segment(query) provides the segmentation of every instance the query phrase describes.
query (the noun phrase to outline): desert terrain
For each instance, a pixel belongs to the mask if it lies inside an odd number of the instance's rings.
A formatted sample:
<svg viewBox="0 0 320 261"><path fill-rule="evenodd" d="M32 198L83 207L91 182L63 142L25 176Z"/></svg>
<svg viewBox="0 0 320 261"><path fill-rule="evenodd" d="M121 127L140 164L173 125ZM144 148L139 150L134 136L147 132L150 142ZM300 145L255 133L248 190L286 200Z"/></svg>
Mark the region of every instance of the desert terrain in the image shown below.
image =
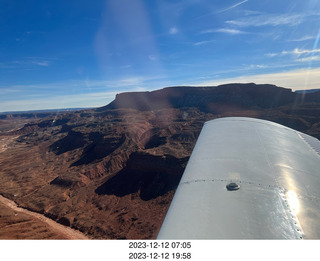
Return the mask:
<svg viewBox="0 0 320 261"><path fill-rule="evenodd" d="M12 201L0 196L0 210L1 216L0 229L0 238L9 239L89 239L80 232L64 226L40 214L33 212L27 210L23 208L20 208Z"/></svg>
<svg viewBox="0 0 320 261"><path fill-rule="evenodd" d="M307 94L293 92L289 89L268 85L242 84L232 84L218 87L173 87L151 92L124 93L117 95L114 101L101 108L48 115L40 119L33 119L17 127L10 128L6 126L14 126L17 119L8 115L0 120L7 122L0 134L0 224L1 231L0 238L4 239L41 238L45 239L72 238L107 239L152 239L156 237L202 127L205 121L221 117L242 116L270 120L320 138L320 92ZM69 231L77 231L81 234L72 235L55 225L49 224L47 220L53 221ZM28 231L31 223L36 229Z"/></svg>

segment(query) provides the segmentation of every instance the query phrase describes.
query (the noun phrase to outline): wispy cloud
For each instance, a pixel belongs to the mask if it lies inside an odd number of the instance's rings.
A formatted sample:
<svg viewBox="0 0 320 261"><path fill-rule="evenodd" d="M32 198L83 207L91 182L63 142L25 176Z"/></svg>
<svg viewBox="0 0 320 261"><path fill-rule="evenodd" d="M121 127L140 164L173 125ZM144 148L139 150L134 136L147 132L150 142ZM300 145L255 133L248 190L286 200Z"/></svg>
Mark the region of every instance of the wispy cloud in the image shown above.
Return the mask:
<svg viewBox="0 0 320 261"><path fill-rule="evenodd" d="M236 29L224 28L221 28L217 29L210 29L199 32L202 34L215 33L224 33L234 35L244 34L248 34L248 32L243 31Z"/></svg>
<svg viewBox="0 0 320 261"><path fill-rule="evenodd" d="M320 61L320 56L318 55L316 56L305 57L303 58L297 59L298 62L307 62Z"/></svg>
<svg viewBox="0 0 320 261"><path fill-rule="evenodd" d="M201 41L193 43L194 46L198 46L205 45L209 43L209 41Z"/></svg>
<svg viewBox="0 0 320 261"><path fill-rule="evenodd" d="M266 56L271 57L281 56L288 55L292 55L300 57L300 56L307 55L313 55L317 53L320 53L320 49L303 49L295 48L294 50L290 50L290 51L285 50L279 53L270 53L266 54Z"/></svg>
<svg viewBox="0 0 320 261"><path fill-rule="evenodd" d="M264 64L251 64L249 67L249 69L263 69L268 68L268 66Z"/></svg>
<svg viewBox="0 0 320 261"><path fill-rule="evenodd" d="M169 34L172 35L174 35L178 33L179 32L177 27L171 27L169 30Z"/></svg>
<svg viewBox="0 0 320 261"><path fill-rule="evenodd" d="M274 53L269 53L265 54L266 57L270 57L270 58L278 56L280 54Z"/></svg>
<svg viewBox="0 0 320 261"><path fill-rule="evenodd" d="M299 49L297 48L292 51L283 51L282 54L284 55L288 54L292 54L300 56L306 54L311 54L320 53L320 49Z"/></svg>
<svg viewBox="0 0 320 261"><path fill-rule="evenodd" d="M226 23L234 26L245 27L250 27L269 26L276 26L285 25L294 26L300 24L303 20L304 16L300 14L282 15L267 15L263 14L265 15L257 15L244 18L236 20L230 20L226 21Z"/></svg>
<svg viewBox="0 0 320 261"><path fill-rule="evenodd" d="M28 57L20 59L0 63L0 68L5 69L33 69L37 67L47 67L51 65L55 59L46 58L42 57Z"/></svg>
<svg viewBox="0 0 320 261"><path fill-rule="evenodd" d="M135 77L131 77L120 79L115 82L108 81L104 83L108 83L108 85L109 87L111 83L113 86L122 87L133 86L137 86L142 84L146 82L147 80L147 78L145 77L141 77L137 76Z"/></svg>
<svg viewBox="0 0 320 261"><path fill-rule="evenodd" d="M218 13L222 13L228 11L237 7L249 1L247 0L243 0L245 1L242 1L238 3L228 7L220 11L218 11Z"/></svg>
<svg viewBox="0 0 320 261"><path fill-rule="evenodd" d="M222 13L226 12L235 8L249 1L250 0L246 0L242 1L226 8L218 11L213 11L202 15L195 18L194 20L198 20L206 17L211 16Z"/></svg>
<svg viewBox="0 0 320 261"><path fill-rule="evenodd" d="M299 38L297 38L286 40L289 42L299 42L311 40L315 40L316 38L315 36L307 35L305 36L303 36Z"/></svg>
<svg viewBox="0 0 320 261"><path fill-rule="evenodd" d="M216 41L214 40L204 40L206 41L201 41L193 43L191 44L194 46L202 46L210 43Z"/></svg>
<svg viewBox="0 0 320 261"><path fill-rule="evenodd" d="M243 34L247 34L247 32L235 29L222 28L215 31L217 31L217 32L229 34L234 35Z"/></svg>
<svg viewBox="0 0 320 261"><path fill-rule="evenodd" d="M41 60L39 61L32 61L31 63L35 65L42 66L46 67L50 65L50 62L46 60Z"/></svg>

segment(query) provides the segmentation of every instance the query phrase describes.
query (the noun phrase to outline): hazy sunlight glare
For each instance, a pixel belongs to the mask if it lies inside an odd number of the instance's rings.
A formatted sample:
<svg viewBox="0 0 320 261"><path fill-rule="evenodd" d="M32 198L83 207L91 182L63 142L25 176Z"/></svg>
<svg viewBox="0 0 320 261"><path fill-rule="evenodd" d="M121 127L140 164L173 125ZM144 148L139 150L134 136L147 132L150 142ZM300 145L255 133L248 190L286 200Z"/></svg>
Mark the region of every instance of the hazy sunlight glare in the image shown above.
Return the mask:
<svg viewBox="0 0 320 261"><path fill-rule="evenodd" d="M292 212L294 212L295 216L299 211L300 206L299 201L297 195L293 190L289 190L286 194L287 200L290 208Z"/></svg>

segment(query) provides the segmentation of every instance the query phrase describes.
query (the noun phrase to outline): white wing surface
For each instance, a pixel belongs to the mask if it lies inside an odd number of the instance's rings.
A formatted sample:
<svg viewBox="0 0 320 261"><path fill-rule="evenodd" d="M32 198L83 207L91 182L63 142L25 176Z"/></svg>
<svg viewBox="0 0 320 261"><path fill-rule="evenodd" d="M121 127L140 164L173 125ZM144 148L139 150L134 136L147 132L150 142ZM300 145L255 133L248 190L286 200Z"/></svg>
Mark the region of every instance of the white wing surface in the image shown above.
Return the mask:
<svg viewBox="0 0 320 261"><path fill-rule="evenodd" d="M223 118L210 121L205 123L176 192L158 236L159 239L320 239L320 157L317 151L320 147L320 142L315 138L278 124L262 120L238 117L240 118ZM226 188L231 182L231 188Z"/></svg>

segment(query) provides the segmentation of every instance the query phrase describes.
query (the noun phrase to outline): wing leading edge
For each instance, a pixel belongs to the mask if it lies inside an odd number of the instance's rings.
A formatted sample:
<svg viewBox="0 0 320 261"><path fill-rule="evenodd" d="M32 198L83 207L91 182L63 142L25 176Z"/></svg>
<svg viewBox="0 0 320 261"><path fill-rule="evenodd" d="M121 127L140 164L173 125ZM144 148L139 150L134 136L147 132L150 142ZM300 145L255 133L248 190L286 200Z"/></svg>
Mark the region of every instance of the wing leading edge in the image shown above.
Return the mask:
<svg viewBox="0 0 320 261"><path fill-rule="evenodd" d="M315 148L320 148L320 142L314 138L278 124L262 120L238 117L240 118L223 118L210 121L205 123L176 192L160 231L157 239L300 239L305 238L320 239L320 157ZM239 189L228 190L227 184L235 182Z"/></svg>

